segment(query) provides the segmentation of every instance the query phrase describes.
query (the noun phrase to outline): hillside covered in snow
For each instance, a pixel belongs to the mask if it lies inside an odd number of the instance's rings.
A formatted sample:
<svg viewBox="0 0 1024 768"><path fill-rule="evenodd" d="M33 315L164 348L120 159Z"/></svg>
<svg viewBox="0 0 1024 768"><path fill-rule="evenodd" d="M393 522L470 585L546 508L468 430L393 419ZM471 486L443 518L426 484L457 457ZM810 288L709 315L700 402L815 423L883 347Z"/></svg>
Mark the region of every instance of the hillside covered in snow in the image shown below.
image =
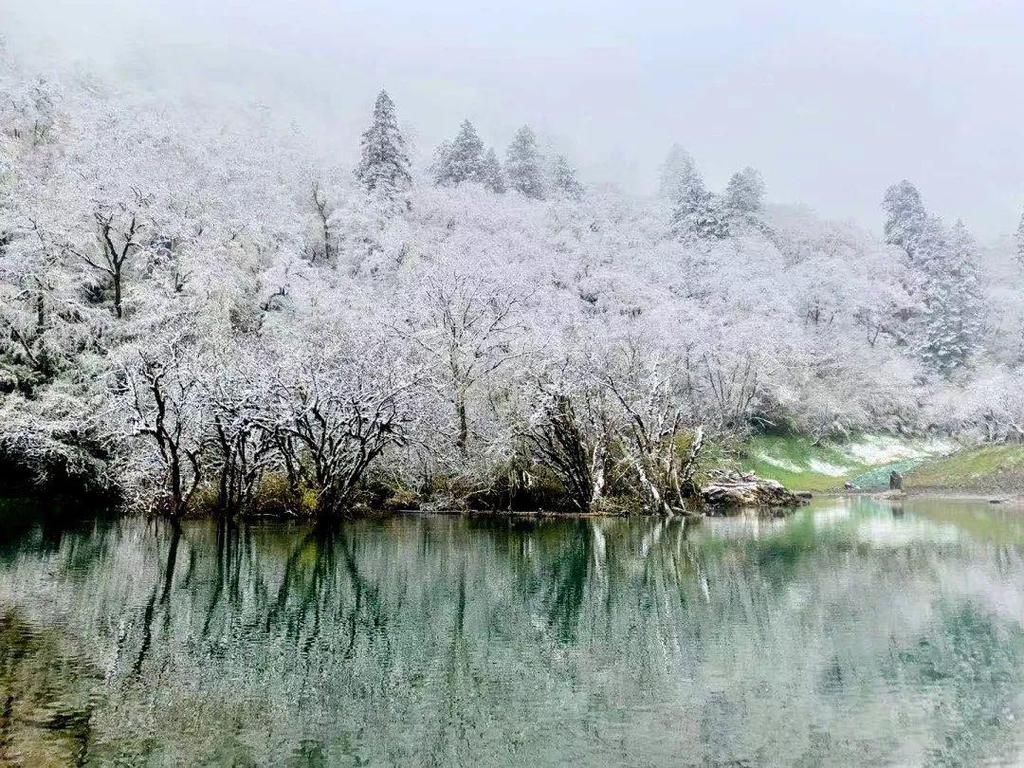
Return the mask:
<svg viewBox="0 0 1024 768"><path fill-rule="evenodd" d="M879 236L849 223L820 220L810 209L777 205L756 170L740 169L723 190L708 190L693 159L676 146L665 161L659 196L645 199L576 176L569 158L549 153L525 126L507 149L490 147L461 116L452 116L453 136L427 163L410 163L393 102L380 94L361 144L347 157L326 157L296 129L283 129L260 113L204 114L131 96L84 77L46 81L5 58L0 75L0 451L3 464L38 482L69 480L116 491L130 503L180 514L199 507L238 511L260 504L331 513L367 499L556 502L581 511L626 498L647 509L670 509L686 497L700 463L729 460L708 446L730 446L756 434L797 434L816 441L866 433L1000 442L1022 438L1022 274L1012 239L982 248L961 223L936 220L909 181L879 192Z"/></svg>

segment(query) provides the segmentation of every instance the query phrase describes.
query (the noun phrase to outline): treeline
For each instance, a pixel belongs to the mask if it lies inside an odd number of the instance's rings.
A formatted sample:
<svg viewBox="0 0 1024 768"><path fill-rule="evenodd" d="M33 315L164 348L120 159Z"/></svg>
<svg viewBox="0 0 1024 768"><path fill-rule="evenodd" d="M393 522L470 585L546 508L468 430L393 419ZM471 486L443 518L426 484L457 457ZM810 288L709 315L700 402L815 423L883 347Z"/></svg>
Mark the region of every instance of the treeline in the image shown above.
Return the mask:
<svg viewBox="0 0 1024 768"><path fill-rule="evenodd" d="M126 470L137 473L130 487L174 517L198 508L221 513L340 515L357 508L465 505L480 508L550 508L581 512L607 510L688 513L696 496L695 478L705 429L683 405L683 392L667 366L679 361L630 359L575 361L575 367L508 375L502 397L520 399L519 409L502 414L502 453L485 455L495 447L470 412L480 389L502 366L511 366L529 354L513 336L516 303L465 281L437 287L430 316L438 322L415 342L438 346L442 363L398 346L393 338L368 328L344 341L309 327L316 342L281 360L282 345L261 337L227 355L209 350L216 360L199 354L203 342L176 336L159 356L143 354L120 369L134 434L149 441L148 460L126 455Z"/></svg>
<svg viewBox="0 0 1024 768"><path fill-rule="evenodd" d="M470 120L464 120L455 138L438 147L428 171L432 182L439 186L457 186L464 183L477 183L496 195L511 190L531 199L543 200L551 194L564 195L579 201L585 190L565 155L559 153L550 159L541 154L534 131L526 124L517 131L506 151L504 165L500 162L494 148L486 148ZM378 95L374 108L372 124L362 137L362 157L355 175L369 193L382 194L390 198L401 197L412 185L413 177L404 139L398 126L394 104L385 90Z"/></svg>
<svg viewBox="0 0 1024 768"><path fill-rule="evenodd" d="M914 307L863 320L876 340L883 332L918 356L930 369L946 376L967 364L982 338L985 311L978 281L978 248L966 227L959 219L948 232L940 220L926 212L920 193L911 182L905 180L887 189L883 199L885 241L904 252L910 273L905 288ZM721 195L708 189L691 156L680 145L674 145L662 166L660 192L671 203L670 234L683 241L721 240L753 230L772 238L772 230L762 219L766 187L759 172L749 166L733 174ZM529 198L543 199L549 189L578 201L585 191L564 156L559 154L546 174L533 131L526 125L517 132L507 152L503 169L493 149L486 151L472 124L466 119L454 141L443 143L430 170L435 184L455 186L473 181L500 195L508 187ZM399 195L412 184L412 176L390 97L382 91L375 106L373 124L363 137L363 157L356 175L368 191ZM1024 254L1024 239L1019 239L1018 250ZM1024 233L1024 215L1019 230Z"/></svg>
<svg viewBox="0 0 1024 768"><path fill-rule="evenodd" d="M662 197L651 200L584 188L564 157L545 158L531 129L520 129L501 160L468 122L419 170L410 159L390 98L379 95L354 168L334 167L300 139L242 116L234 122L138 105L128 96L68 82L61 88L28 77L4 61L0 214L0 460L43 483L58 477L116 490L129 506L179 516L193 512L339 516L363 508L425 505L687 512L704 472L730 466L743 439L754 431L786 431L835 440L859 431L953 434L967 439L1014 440L1021 432L1019 293L998 291L1018 264L984 258L961 224L949 229L928 214L912 186L899 184L885 195L886 243L855 227L765 203L765 183L750 167L735 174L721 192L710 191L689 155L675 148L662 170Z"/></svg>

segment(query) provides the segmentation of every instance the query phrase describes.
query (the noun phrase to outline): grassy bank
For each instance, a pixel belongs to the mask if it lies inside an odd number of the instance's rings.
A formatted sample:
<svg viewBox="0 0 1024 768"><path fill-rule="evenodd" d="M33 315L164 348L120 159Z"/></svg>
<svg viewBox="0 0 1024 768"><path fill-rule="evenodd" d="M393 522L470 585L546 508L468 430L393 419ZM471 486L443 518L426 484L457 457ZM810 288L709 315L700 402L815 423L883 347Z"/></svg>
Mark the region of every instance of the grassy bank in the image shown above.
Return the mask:
<svg viewBox="0 0 1024 768"><path fill-rule="evenodd" d="M853 462L835 447L815 445L807 438L795 437L761 436L751 439L745 446L741 466L746 471L752 471L762 477L773 479L794 490L816 492L841 491L846 479L862 472L862 466Z"/></svg>
<svg viewBox="0 0 1024 768"><path fill-rule="evenodd" d="M756 472L760 476L776 480L792 490L822 493L842 491L848 481L861 490L876 490L887 487L889 471L896 470L904 474L932 457L949 452L953 446L943 442L878 435L867 435L842 443L816 443L806 437L786 436L760 436L753 438L744 446L741 465L744 470Z"/></svg>
<svg viewBox="0 0 1024 768"><path fill-rule="evenodd" d="M823 493L842 491L846 482L854 483L858 490L871 491L887 487L889 471L895 470L905 475L904 488L910 492L940 492L974 494L1009 493L1024 493L1024 445L1001 445L954 451L954 445L937 441L907 440L886 436L867 436L845 443L813 443L810 439L798 437L761 436L752 439L744 446L741 464L743 469L780 482L790 489Z"/></svg>
<svg viewBox="0 0 1024 768"><path fill-rule="evenodd" d="M928 460L907 475L904 486L907 491L943 491L986 494L994 492L1011 493L1024 493L1024 445L999 445L957 452L951 455Z"/></svg>

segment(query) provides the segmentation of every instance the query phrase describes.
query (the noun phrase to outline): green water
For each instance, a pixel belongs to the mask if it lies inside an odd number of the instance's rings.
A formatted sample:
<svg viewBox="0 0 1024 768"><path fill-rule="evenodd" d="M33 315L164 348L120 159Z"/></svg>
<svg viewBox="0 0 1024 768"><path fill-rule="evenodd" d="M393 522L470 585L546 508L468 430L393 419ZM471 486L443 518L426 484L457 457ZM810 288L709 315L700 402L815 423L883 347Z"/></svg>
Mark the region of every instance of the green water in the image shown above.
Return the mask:
<svg viewBox="0 0 1024 768"><path fill-rule="evenodd" d="M24 523L0 539L0 764L46 765L517 766L1015 766L1024 764L1024 511L982 504L922 502L895 507L868 499L822 502L783 521L740 518L689 523L643 519L516 521L421 515L355 523L328 534L272 525L223 530L205 522L185 525L178 536L166 525L131 519L75 527Z"/></svg>

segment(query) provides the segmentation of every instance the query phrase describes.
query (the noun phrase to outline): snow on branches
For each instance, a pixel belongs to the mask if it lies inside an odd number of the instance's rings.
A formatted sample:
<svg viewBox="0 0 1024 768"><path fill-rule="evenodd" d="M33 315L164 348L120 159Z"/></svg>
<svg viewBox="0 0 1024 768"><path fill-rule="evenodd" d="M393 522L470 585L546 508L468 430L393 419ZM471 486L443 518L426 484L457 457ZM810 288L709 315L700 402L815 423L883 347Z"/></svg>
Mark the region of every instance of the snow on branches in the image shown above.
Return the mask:
<svg viewBox="0 0 1024 768"><path fill-rule="evenodd" d="M62 88L23 77L2 61L11 98L0 106L0 394L0 451L19 453L32 468L101 475L133 502L179 516L202 506L232 513L255 509L338 515L366 501L371 488L402 486L425 498L439 489L481 499L547 478L560 487L574 509L589 510L624 492L652 511L673 512L688 498L703 443L765 429L793 429L821 438L869 429L914 431L936 426L993 440L1019 438L1020 327L985 320L986 301L1019 309L1019 293L1000 293L986 266L990 257L959 223L950 229L929 215L916 188L903 181L884 195L885 242L852 225L822 221L803 210L765 204L763 180L751 167L734 174L720 194L709 190L690 156L676 148L664 166L659 200L582 186L563 155L547 164L530 127L517 131L501 163L467 120L438 154L430 183L418 183L390 97L379 94L353 173L257 118L205 118L71 83Z"/></svg>

